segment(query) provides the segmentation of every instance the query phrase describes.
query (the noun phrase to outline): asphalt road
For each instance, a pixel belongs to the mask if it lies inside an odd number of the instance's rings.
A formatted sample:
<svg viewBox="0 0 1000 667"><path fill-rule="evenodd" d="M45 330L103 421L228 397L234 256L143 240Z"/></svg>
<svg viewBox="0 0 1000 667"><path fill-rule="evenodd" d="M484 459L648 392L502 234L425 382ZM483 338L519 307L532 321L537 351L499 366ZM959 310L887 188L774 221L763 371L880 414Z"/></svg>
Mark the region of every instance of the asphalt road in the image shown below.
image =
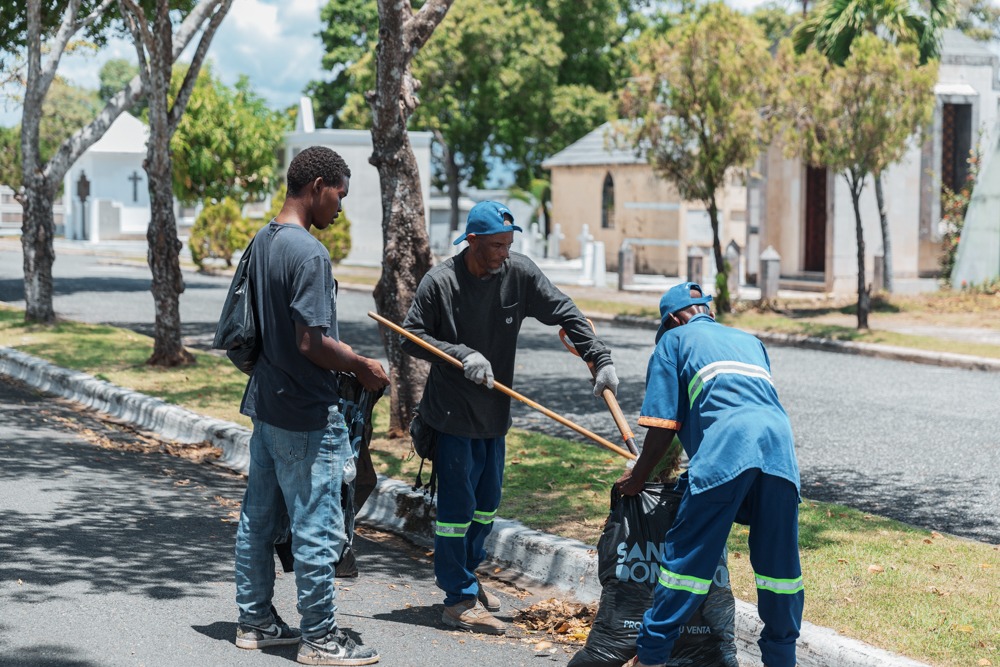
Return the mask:
<svg viewBox="0 0 1000 667"><path fill-rule="evenodd" d="M243 478L223 469L159 452L158 444L73 405L0 377L0 582L3 616L0 620L0 667L175 667L191 665L226 667L295 663L295 645L249 652L234 645L237 615L233 577L234 513L242 496ZM513 636L494 638L440 628L441 594L433 584L432 566L423 552L395 537L367 530L357 541L361 577L338 582L338 623L381 653L381 664L405 667L475 664L490 667L565 665L578 647L538 643L546 639L515 629ZM539 599L530 593L487 578L504 602L499 617L510 622L514 613ZM288 622L296 625L294 578L285 574L276 581L275 604Z"/></svg>
<svg viewBox="0 0 1000 667"><path fill-rule="evenodd" d="M774 380L794 426L804 497L840 503L930 529L1000 544L1000 422L995 408L1000 392L1000 374L940 367L795 348L770 347ZM65 253L58 257L55 267L55 309L59 315L73 319L114 324L150 333L153 311L148 269L140 263L127 265L115 260ZM614 442L618 436L604 404L590 394L589 374L583 364L563 348L554 330L528 319L521 332L515 387L519 392ZM599 334L611 345L621 385L618 398L630 423L636 424L642 398L646 364L652 345L652 330L601 324ZM187 288L181 299L181 313L187 344L202 347L209 345L229 280L190 273L185 276ZM342 338L363 355L385 358L375 325L365 314L375 306L369 294L345 289L341 292L339 314ZM0 249L0 300L24 305L20 252ZM514 402L515 425L582 441L582 437L522 404Z"/></svg>

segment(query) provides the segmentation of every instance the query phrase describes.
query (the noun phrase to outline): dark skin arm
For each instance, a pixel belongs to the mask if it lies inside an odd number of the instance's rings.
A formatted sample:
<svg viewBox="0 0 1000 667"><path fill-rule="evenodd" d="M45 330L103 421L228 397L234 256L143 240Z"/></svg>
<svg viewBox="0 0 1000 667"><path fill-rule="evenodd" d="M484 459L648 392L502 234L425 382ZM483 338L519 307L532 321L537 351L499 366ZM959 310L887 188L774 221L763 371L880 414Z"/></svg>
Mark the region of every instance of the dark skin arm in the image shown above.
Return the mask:
<svg viewBox="0 0 1000 667"><path fill-rule="evenodd" d="M378 361L355 354L349 345L337 341L324 334L320 327L308 327L296 320L295 327L298 351L317 366L328 370L353 373L367 390L375 390L389 385L389 379L384 369Z"/></svg>
<svg viewBox="0 0 1000 667"><path fill-rule="evenodd" d="M626 470L616 483L618 490L624 495L633 496L642 491L645 483L658 463L669 450L677 431L670 429L651 427L647 432L641 453L632 468Z"/></svg>

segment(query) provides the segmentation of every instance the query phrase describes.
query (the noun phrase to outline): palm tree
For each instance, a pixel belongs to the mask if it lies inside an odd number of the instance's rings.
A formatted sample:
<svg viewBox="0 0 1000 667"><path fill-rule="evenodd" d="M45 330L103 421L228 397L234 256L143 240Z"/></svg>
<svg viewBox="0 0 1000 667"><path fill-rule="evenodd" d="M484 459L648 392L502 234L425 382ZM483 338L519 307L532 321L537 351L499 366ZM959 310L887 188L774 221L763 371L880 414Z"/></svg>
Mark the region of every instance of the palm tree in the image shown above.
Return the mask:
<svg viewBox="0 0 1000 667"><path fill-rule="evenodd" d="M940 57L941 31L953 22L955 14L955 0L928 0L926 8L916 5L910 0L823 0L793 33L792 37L796 52L803 53L812 45L832 63L842 66L849 56L853 42L860 34L871 33L895 43L908 43L916 45L919 51L921 65ZM893 286L891 240L883 191L882 173L873 173L883 244L884 274L884 288L891 293Z"/></svg>

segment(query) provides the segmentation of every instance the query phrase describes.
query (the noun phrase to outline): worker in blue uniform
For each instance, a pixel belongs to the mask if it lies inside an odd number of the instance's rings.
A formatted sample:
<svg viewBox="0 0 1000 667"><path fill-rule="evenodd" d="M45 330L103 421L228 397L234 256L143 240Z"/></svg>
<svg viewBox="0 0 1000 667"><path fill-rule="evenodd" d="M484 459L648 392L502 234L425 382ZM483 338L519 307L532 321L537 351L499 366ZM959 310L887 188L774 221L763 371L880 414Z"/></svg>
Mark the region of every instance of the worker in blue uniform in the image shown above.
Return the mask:
<svg viewBox="0 0 1000 667"><path fill-rule="evenodd" d="M661 323L647 370L646 391L638 424L648 429L641 455L616 483L626 496L639 493L659 460L678 436L690 461L677 486L683 495L674 523L666 534L664 554L651 608L646 612L637 639L637 654L626 667L655 667L665 665L682 627L705 598L734 521L749 526L749 551L758 593L758 611L764 624L759 643L765 667L795 667L795 645L800 631L804 593L798 546L799 473L790 423L772 382L768 355L761 341L747 333L716 323L707 306L711 299L696 283L686 282L669 289L660 300Z"/></svg>

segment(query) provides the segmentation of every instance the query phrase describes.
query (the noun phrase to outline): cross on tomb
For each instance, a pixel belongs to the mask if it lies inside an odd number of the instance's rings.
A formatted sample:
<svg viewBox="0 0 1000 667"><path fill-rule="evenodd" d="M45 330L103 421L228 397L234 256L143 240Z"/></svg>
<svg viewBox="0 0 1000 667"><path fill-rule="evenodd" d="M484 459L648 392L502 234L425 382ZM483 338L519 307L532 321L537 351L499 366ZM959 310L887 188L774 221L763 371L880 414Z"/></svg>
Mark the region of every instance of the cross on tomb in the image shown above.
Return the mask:
<svg viewBox="0 0 1000 667"><path fill-rule="evenodd" d="M132 181L133 185L133 202L138 202L138 182L142 180L142 177L136 172L138 171L133 171L132 175L128 177L128 180Z"/></svg>

